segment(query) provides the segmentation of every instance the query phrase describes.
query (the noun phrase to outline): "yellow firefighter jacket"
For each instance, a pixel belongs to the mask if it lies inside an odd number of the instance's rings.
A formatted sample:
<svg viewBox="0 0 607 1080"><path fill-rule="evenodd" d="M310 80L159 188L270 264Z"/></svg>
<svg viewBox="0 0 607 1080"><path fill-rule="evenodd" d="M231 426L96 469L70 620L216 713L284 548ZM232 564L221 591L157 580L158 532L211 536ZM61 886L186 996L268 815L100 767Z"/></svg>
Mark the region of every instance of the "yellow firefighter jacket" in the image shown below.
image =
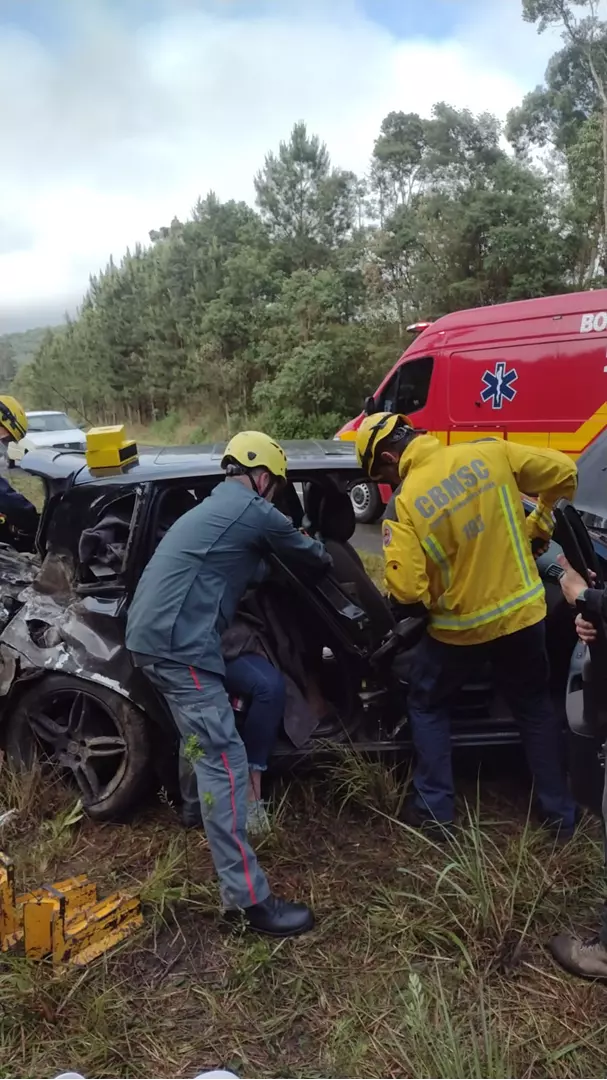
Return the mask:
<svg viewBox="0 0 607 1080"><path fill-rule="evenodd" d="M418 436L402 455L399 468L403 483L395 503L397 521L384 521L383 534L387 588L400 604L423 603L430 613L429 633L438 640L453 644L477 644L510 634L539 622L546 614L545 596L529 543L533 537L550 538L553 527L551 508L560 498L573 499L578 473L572 459L555 450L533 448L497 439L443 446L432 435ZM538 497L537 507L526 520L520 493Z"/></svg>

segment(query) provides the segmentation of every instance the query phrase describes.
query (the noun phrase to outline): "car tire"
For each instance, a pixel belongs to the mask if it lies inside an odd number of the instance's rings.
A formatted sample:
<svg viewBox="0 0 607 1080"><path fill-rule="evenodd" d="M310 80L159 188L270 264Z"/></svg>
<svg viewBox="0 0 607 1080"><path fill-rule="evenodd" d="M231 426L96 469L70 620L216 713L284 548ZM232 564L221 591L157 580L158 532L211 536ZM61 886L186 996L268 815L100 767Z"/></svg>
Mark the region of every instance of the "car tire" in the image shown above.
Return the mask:
<svg viewBox="0 0 607 1080"><path fill-rule="evenodd" d="M58 768L77 790L85 811L90 818L100 821L124 819L137 805L149 784L152 775L150 738L145 717L131 702L107 687L72 676L49 673L20 695L11 712L6 729L6 751L9 764L16 769L29 769L37 761L46 761Z"/></svg>
<svg viewBox="0 0 607 1080"><path fill-rule="evenodd" d="M378 520L384 509L380 494L377 485L371 481L359 481L351 485L349 492L357 524L371 524Z"/></svg>

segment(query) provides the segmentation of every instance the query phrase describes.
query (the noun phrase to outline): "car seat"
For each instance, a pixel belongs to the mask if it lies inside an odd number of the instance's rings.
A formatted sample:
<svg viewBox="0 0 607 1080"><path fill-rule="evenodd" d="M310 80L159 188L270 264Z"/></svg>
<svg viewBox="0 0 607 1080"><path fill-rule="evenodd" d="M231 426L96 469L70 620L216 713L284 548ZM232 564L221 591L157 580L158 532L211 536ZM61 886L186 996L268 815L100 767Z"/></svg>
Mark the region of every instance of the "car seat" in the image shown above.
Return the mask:
<svg viewBox="0 0 607 1080"><path fill-rule="evenodd" d="M373 633L373 645L378 644L396 624L388 603L367 574L359 554L350 543L356 527L356 520L349 494L335 489L326 491L317 485L311 485L306 493L306 511L312 532L317 533L333 560L333 576L342 585L351 584L354 588L358 602L369 618Z"/></svg>
<svg viewBox="0 0 607 1080"><path fill-rule="evenodd" d="M78 546L78 561L85 578L94 581L102 579L110 580L121 572L129 535L134 505L134 496L127 496L116 500L104 508L103 517L92 527L83 530L80 536Z"/></svg>

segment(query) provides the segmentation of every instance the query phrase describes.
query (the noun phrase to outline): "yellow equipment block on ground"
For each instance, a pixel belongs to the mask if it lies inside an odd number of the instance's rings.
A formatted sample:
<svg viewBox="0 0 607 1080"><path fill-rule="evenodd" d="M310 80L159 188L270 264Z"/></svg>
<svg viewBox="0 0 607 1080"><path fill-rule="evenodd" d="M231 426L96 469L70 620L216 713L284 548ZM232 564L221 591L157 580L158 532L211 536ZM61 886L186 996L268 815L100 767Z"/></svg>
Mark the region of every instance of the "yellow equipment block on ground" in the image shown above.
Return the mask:
<svg viewBox="0 0 607 1080"><path fill-rule="evenodd" d="M0 851L0 949L6 951L22 941L25 955L31 959L52 958L53 964L85 965L122 941L143 924L140 898L118 892L98 901L96 887L84 874L19 896L15 896L14 867L11 860Z"/></svg>

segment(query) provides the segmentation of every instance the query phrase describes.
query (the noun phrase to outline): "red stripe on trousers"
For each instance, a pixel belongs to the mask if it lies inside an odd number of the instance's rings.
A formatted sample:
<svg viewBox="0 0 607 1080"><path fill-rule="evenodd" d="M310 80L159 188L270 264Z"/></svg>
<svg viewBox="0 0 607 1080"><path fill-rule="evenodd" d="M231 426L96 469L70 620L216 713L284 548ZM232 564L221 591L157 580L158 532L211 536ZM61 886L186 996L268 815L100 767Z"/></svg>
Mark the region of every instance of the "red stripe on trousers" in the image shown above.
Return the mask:
<svg viewBox="0 0 607 1080"><path fill-rule="evenodd" d="M245 877L253 906L258 903L254 889L249 869L247 857L245 849L237 833L237 816L235 796L235 783L233 774L228 761L227 755L224 753L220 756L229 778L232 815L232 834L238 846L242 858ZM197 690L202 690L202 686L195 670L194 667L190 667L190 673L195 686Z"/></svg>
<svg viewBox="0 0 607 1080"><path fill-rule="evenodd" d="M235 797L235 786L234 777L227 758L227 754L222 753L222 760L229 777L233 821L232 834L238 846L242 859L244 872L253 906L258 903L250 874L246 852L244 847L237 833L237 817Z"/></svg>

